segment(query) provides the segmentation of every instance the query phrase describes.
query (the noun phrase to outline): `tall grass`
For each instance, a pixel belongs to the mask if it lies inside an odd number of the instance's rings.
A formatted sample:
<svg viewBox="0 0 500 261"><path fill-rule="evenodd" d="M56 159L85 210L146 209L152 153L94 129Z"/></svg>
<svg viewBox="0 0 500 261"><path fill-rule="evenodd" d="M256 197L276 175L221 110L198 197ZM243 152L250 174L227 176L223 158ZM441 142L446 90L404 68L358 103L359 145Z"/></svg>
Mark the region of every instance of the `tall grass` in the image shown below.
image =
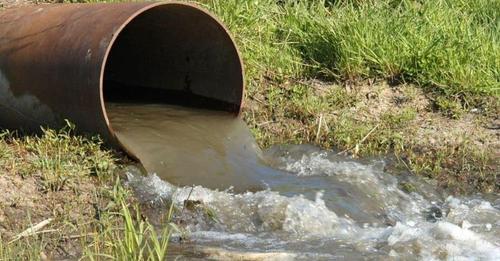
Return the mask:
<svg viewBox="0 0 500 261"><path fill-rule="evenodd" d="M103 257L116 260L142 260L161 261L166 260L171 232L177 228L174 224L170 223L163 227L158 234L157 229L146 220L142 216L138 206L134 206L132 212L130 207L127 203L127 195L121 186L115 186L115 198L120 207L120 213L107 213L110 215L117 215L121 217L121 221L119 227L115 224L104 224L105 228L98 236L92 239L92 243L83 245L84 259L99 260ZM166 218L169 222L173 214L173 206L172 204ZM108 218L104 220L110 222L114 221Z"/></svg>
<svg viewBox="0 0 500 261"><path fill-rule="evenodd" d="M456 97L467 103L469 97L480 95L499 95L500 88L500 2L495 0L442 0L428 1L404 0L326 1L322 0L300 1L282 1L270 0L250 1L228 0L210 0L206 6L219 15L235 34L248 66L248 74L252 80L266 77L275 79L292 78L324 78L337 81L356 80L370 78L383 78L395 83L406 82L417 84L437 94Z"/></svg>
<svg viewBox="0 0 500 261"><path fill-rule="evenodd" d="M141 214L139 206L130 203L130 192L121 186L118 179L110 194L112 198L110 204L111 208L102 212L98 220L84 220L80 223L72 225L78 233L75 238L79 238L80 244L78 251L81 255L78 260L139 260L162 261L167 259L169 240L172 231L179 231L175 225L170 223L159 229L150 224ZM56 229L50 234L30 235L19 239L10 241L0 233L0 260L47 260L47 255L51 261L50 252L45 252L61 243L61 250L73 244L68 243L70 235L63 233L57 233ZM171 220L174 210L172 205L166 218L167 221ZM57 227L64 227L60 223Z"/></svg>

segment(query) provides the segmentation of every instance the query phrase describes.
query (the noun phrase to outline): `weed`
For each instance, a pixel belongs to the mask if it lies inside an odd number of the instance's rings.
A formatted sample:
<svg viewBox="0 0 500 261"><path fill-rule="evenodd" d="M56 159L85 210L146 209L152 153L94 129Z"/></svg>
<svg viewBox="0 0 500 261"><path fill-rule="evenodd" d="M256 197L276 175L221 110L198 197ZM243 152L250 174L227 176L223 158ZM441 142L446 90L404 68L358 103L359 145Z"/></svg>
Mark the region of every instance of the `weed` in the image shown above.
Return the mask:
<svg viewBox="0 0 500 261"><path fill-rule="evenodd" d="M84 260L114 259L119 260L165 260L168 252L168 245L171 232L178 230L174 224L168 224L157 232L157 228L153 227L149 222L142 217L139 206L131 202L130 192L121 185L121 181L118 178L115 184L108 194L110 200L107 208L103 209L98 218L94 220L89 219L81 220L75 224L65 220L58 220L52 229L44 230L48 233L36 234L24 237L16 241L10 241L0 233L0 260L35 260L52 258L54 254L53 249L64 249L62 257L70 255L64 248L77 246L77 257ZM167 221L171 220L174 211L172 206L166 218ZM80 241L75 245L74 240ZM104 190L99 193L106 194ZM69 216L76 213L67 214Z"/></svg>
<svg viewBox="0 0 500 261"><path fill-rule="evenodd" d="M68 123L66 127L58 131L44 128L41 136L26 136L19 138L15 138L16 134L5 133L2 138L11 144L11 148L7 150L6 143L2 142L0 146L0 161L15 157L23 158L24 161L16 161L18 166L13 170L24 176L40 176L45 190L57 191L66 186L70 187L77 183L79 178L85 177L90 175L105 179L113 169L115 160L110 152L102 150L102 141L98 138L93 138L89 139L79 136L73 135L73 129L72 125Z"/></svg>
<svg viewBox="0 0 500 261"><path fill-rule="evenodd" d="M142 217L139 206L135 205L132 209L136 209L132 213L126 201L126 194L119 185L114 192L117 202L121 208L118 214L121 218L122 228L110 226L96 238L92 244L95 247L87 248L83 257L93 260L102 257L107 257L119 260L154 260L161 261L166 259L169 240L172 229L176 229L175 225L169 224L162 229L160 234L157 233L155 228ZM171 207L167 217L167 222L172 219L173 211L173 207Z"/></svg>
<svg viewBox="0 0 500 261"><path fill-rule="evenodd" d="M461 116L464 112L464 110L460 102L458 102L452 99L441 97L437 97L435 101L435 104L438 110L440 110L445 115L451 118L457 119L461 117Z"/></svg>
<svg viewBox="0 0 500 261"><path fill-rule="evenodd" d="M473 106L474 97L485 95L498 95L500 88L499 74L500 60L498 1L483 0L471 2L463 0L413 1L406 0L398 1L389 0L369 1L277 1L271 0L242 2L235 0L212 0L204 4L221 17L235 35L242 50L252 88L263 88L258 84L251 83L267 77L280 82L288 78L321 78L340 81L370 78L381 78L397 84L402 82L413 83L438 96L451 97L461 93L465 94L464 105Z"/></svg>

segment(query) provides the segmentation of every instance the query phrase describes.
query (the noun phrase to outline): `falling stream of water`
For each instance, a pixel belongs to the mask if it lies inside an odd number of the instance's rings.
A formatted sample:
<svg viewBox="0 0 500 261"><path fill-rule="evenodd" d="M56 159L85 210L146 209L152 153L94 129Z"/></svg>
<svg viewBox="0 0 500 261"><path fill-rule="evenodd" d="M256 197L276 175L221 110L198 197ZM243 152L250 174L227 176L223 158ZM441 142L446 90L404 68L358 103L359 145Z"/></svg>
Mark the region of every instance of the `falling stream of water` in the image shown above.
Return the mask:
<svg viewBox="0 0 500 261"><path fill-rule="evenodd" d="M387 159L357 160L308 145L289 145L275 146L264 152L260 152L247 128L240 120L229 114L161 105L132 105L116 104L107 107L111 123L122 143L140 159L149 174L144 176L137 168L127 168L128 183L135 191L139 199L150 207L149 211L152 216L163 216L172 202L181 210L172 220L182 226L174 238L180 241L171 247L173 256L178 248L183 259L206 258L256 260L303 260L307 259L338 260L500 260L500 195L481 195L454 197L421 179L389 168Z"/></svg>
<svg viewBox="0 0 500 261"><path fill-rule="evenodd" d="M202 110L170 105L156 105L122 104L107 104L108 117L119 139L126 148L138 157L144 167L151 173L155 173L164 180L176 185L182 186L195 184L214 189L225 189L232 187L238 192L262 189L261 183L264 166L261 162L260 152L250 132L244 122L232 114L226 112Z"/></svg>

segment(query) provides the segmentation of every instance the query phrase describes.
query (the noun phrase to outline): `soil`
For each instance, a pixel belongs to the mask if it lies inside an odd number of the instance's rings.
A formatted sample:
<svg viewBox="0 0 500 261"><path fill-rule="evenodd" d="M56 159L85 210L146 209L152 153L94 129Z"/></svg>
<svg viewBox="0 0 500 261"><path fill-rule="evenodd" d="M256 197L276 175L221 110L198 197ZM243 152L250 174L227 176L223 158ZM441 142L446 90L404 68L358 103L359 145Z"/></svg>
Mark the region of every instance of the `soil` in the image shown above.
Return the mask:
<svg viewBox="0 0 500 261"><path fill-rule="evenodd" d="M23 177L15 173L3 172L0 167L0 239L5 243L13 241L24 231L44 221L50 221L47 225L37 231L37 235L29 235L29 237L43 236L48 243L45 253L40 253L41 257L63 258L77 258L80 254L79 232L83 230L81 226L86 225L96 220L96 208L104 204L101 199L96 198L96 187L100 186L90 178L80 182L76 188L70 188L59 191L41 191L40 180L36 177Z"/></svg>
<svg viewBox="0 0 500 261"><path fill-rule="evenodd" d="M320 91L329 88L346 88L352 92L357 92L358 102L350 108L350 112L360 121L380 121L382 115L386 115L387 113L396 115L408 108L413 108L417 113L410 127L416 130L416 139L424 146L440 146L460 144L466 139L479 149L494 149L497 155L500 151L500 116L485 116L480 109L472 109L457 119L450 118L445 116L440 112L433 109L433 101L422 89L413 85L404 85L391 86L386 81L378 82L367 82L361 85L345 86L333 85L317 81L311 81L311 85Z"/></svg>
<svg viewBox="0 0 500 261"><path fill-rule="evenodd" d="M3 8L9 8L32 4L38 2L35 0L0 0L0 9Z"/></svg>

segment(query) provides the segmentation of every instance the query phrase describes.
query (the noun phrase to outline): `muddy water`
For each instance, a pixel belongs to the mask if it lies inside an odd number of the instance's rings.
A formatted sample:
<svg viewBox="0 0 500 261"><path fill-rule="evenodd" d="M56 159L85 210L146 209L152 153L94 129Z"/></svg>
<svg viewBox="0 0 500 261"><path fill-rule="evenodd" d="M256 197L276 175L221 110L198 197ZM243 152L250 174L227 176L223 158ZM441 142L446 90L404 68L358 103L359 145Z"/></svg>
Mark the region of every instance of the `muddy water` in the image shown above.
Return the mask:
<svg viewBox="0 0 500 261"><path fill-rule="evenodd" d="M238 192L262 189L261 177L263 173L263 166L260 162L260 152L244 122L230 113L224 112L203 110L170 105L114 104L107 104L107 113L113 128L121 143L140 160L142 164L149 173L155 173L164 180L177 185L202 185L208 188L227 189L231 187Z"/></svg>
<svg viewBox="0 0 500 261"><path fill-rule="evenodd" d="M212 189L205 186L178 186L173 184L167 171L160 175L152 171L146 176L132 166L126 170L129 178L128 185L134 189L139 199L149 207L149 215L162 217L172 203L182 210L175 215L173 220L181 229L174 234L171 254L186 260L211 258L226 260L430 260L500 260L500 196L496 194L453 197L439 189L435 185L406 173L391 168L390 160L386 158L357 160L308 145L275 146L261 154L258 150L245 150L230 169L235 173L227 174L231 182L238 181L239 176L250 178L252 182L265 184L266 190L241 193ZM242 132L226 136L242 138L242 144L254 144L245 127L239 123L238 127L233 130ZM156 156L151 165L155 166L154 161L168 160L169 154L159 155L162 150L158 148L149 150ZM189 131L170 132L179 141ZM143 123L134 123L132 128L145 129L152 127ZM196 169L189 168L189 172L203 181L207 173L202 174L193 173ZM192 144L192 148L202 151L206 145ZM159 228L165 225L158 219L156 224ZM223 132L227 127L212 126ZM223 160L227 158L218 156L210 159ZM201 161L205 164L213 164L212 160ZM150 114L159 109L152 106ZM199 125L189 121L186 126ZM141 145L142 141L129 141ZM197 183L192 180L185 184ZM182 161L182 157L172 156ZM183 155L190 155L188 150ZM157 137L165 138L159 133ZM128 136L127 140L135 138Z"/></svg>

